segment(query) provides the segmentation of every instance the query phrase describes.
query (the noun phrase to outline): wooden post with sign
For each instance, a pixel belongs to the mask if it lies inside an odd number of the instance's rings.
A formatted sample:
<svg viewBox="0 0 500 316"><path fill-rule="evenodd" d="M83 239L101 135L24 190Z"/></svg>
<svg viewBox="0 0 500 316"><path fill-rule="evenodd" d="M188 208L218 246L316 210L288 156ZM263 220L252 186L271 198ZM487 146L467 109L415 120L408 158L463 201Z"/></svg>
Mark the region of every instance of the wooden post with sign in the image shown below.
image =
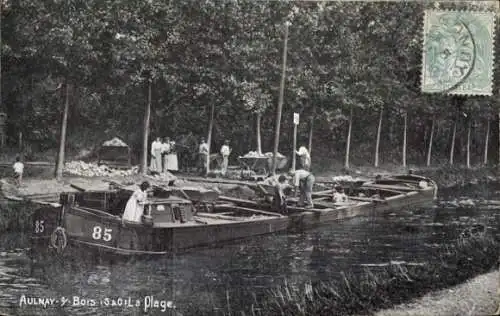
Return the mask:
<svg viewBox="0 0 500 316"><path fill-rule="evenodd" d="M293 132L293 153L292 158L293 156L292 163L292 170L295 171L296 167L296 159L297 133L297 129L299 122L299 113L294 113L293 116L294 131Z"/></svg>

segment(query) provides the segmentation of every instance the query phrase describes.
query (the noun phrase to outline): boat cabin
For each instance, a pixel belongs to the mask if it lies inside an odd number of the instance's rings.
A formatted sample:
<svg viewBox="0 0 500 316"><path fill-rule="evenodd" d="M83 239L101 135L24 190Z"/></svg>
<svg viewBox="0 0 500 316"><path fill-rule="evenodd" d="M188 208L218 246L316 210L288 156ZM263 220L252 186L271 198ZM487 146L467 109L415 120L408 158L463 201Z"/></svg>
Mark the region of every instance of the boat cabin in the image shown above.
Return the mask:
<svg viewBox="0 0 500 316"><path fill-rule="evenodd" d="M104 190L102 191L88 191L72 193L62 193L60 196L60 204L64 207L77 208L99 215L116 216L121 218L132 192L125 190ZM171 196L154 197L149 197L145 205L143 220L143 224L152 225L174 223L183 223L193 221L193 206L191 201L175 196Z"/></svg>

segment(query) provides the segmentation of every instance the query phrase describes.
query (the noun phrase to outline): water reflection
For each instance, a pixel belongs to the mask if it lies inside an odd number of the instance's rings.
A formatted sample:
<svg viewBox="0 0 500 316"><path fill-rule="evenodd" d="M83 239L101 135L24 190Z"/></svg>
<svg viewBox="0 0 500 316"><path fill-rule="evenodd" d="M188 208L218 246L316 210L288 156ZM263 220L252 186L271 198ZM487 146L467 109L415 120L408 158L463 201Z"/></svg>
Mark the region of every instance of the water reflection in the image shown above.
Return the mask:
<svg viewBox="0 0 500 316"><path fill-rule="evenodd" d="M19 234L4 234L0 240L0 311L21 315L107 315L111 314L130 315L167 315L162 313L161 302L171 305L166 310L172 312L172 303L181 312L191 305L226 308L229 304L233 312L246 307L263 298L269 289L286 283L294 287L301 287L308 281L329 280L339 277L340 271L362 269L368 266L375 267L397 262L401 264L425 264L433 250L441 244L456 238L466 227L477 224L484 225L499 234L500 216L496 210L482 204L481 208L435 208L416 210L403 210L384 216L359 218L319 228L298 234L282 234L252 238L243 242L231 243L147 261L138 261L97 264L89 260L57 261L40 265L32 263L26 256L27 237ZM75 295L83 306L57 305L45 307L18 307L22 294L33 297L66 298L72 299ZM139 300L142 306L111 306L114 299L116 305L121 297L122 304ZM157 307L151 307L145 314L143 308L146 299L158 303ZM487 195L489 200L500 197L499 193Z"/></svg>

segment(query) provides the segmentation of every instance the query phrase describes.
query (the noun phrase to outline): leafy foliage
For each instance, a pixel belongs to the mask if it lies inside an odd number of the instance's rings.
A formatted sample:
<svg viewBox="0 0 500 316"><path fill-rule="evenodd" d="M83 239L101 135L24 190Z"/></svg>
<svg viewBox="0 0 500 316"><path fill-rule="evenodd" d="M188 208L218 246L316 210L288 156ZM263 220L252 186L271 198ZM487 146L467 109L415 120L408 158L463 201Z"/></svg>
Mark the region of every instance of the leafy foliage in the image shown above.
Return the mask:
<svg viewBox="0 0 500 316"><path fill-rule="evenodd" d="M289 23L288 56L282 127L282 144L291 144L292 112L315 117L315 142L319 145L315 155L341 159L346 138L346 122L353 108L353 162L366 160L366 152L373 152L379 109L384 108L381 159L399 161L402 143L402 114L409 113L409 161L423 161L430 120L434 117L442 122L437 137L445 140L458 111L468 112L478 123L493 119L498 107L498 98L471 98L459 110L453 97L420 93L421 50L423 10L429 8L474 8L485 5L477 2L436 4L431 2L337 2L223 1L207 0L200 3L193 1L55 0L3 1L2 20L2 103L9 118L8 129L9 142L15 143L19 132L42 149L56 145L64 93L56 88L66 80L73 84L68 130L70 148L91 147L110 137L121 136L136 150L140 149L143 111L147 96L146 80L153 80L153 99L151 129L153 135L176 137L190 133L201 135L206 133L211 103L216 105L213 145L217 148L225 138L234 139L234 153L244 154L252 147L254 134L253 114L258 113L262 118L263 151L271 149L275 108L278 98L285 21ZM307 138L306 124L299 125L299 144ZM434 154L446 157L448 148L444 145L435 147ZM292 146L282 145L279 151L290 152ZM467 127L459 125L458 135L462 135ZM481 141L480 133L475 133L476 141Z"/></svg>

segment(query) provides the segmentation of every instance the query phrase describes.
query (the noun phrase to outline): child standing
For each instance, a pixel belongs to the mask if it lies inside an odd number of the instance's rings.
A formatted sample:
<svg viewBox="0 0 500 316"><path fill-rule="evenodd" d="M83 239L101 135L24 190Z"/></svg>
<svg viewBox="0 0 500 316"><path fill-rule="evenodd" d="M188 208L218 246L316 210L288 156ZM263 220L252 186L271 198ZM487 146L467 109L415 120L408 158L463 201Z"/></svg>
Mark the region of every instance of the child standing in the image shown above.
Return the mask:
<svg viewBox="0 0 500 316"><path fill-rule="evenodd" d="M24 169L24 165L21 161L19 156L17 156L16 159L16 161L13 166L14 172L14 176L15 182L17 186L21 186Z"/></svg>

